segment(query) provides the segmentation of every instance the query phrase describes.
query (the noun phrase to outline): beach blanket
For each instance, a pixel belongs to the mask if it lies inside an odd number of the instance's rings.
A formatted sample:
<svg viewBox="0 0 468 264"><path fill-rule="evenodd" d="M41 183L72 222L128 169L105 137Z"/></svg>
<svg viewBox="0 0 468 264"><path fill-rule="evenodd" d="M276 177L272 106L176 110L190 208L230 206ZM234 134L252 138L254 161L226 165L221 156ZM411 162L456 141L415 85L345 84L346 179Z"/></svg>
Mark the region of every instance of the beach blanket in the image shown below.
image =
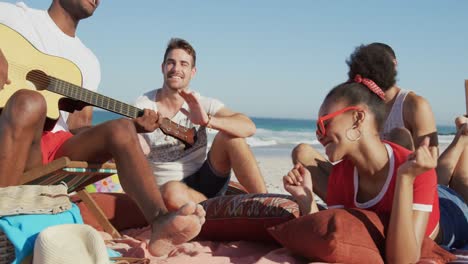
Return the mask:
<svg viewBox="0 0 468 264"><path fill-rule="evenodd" d="M114 239L108 234L102 233L108 247L119 252L125 257L149 258L153 264L173 264L192 263L196 264L215 263L256 263L260 264L283 263L299 264L306 263L321 263L319 262L310 262L300 256L294 255L288 250L276 244L263 243L244 241L226 242L198 241L188 242L178 246L165 257L152 257L146 249L146 242L150 236L150 231L149 226L141 229L131 229L123 232L124 236L120 239ZM462 251L460 250L453 253L457 255L458 259L452 263L463 263L468 264L468 250Z"/></svg>
<svg viewBox="0 0 468 264"><path fill-rule="evenodd" d="M104 235L107 246L119 252L126 257L136 257L140 258L145 257L150 259L151 263L160 264L165 263L169 264L196 263L257 263L263 264L280 263L308 263L305 259L295 256L286 249L280 247L276 244L268 244L244 241L228 242L198 241L188 242L178 246L165 257L152 257L147 250L145 241L150 237L150 228L144 228L142 229L134 229L123 232L124 236L120 239L113 239L107 234Z"/></svg>

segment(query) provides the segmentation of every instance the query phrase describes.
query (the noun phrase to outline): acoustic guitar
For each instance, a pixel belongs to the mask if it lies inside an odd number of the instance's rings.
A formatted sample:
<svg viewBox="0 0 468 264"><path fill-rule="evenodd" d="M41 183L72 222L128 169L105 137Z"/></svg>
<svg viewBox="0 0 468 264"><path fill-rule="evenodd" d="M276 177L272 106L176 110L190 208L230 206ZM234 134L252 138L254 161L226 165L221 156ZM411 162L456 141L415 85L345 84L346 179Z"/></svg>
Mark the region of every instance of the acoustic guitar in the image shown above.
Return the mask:
<svg viewBox="0 0 468 264"><path fill-rule="evenodd" d="M135 118L143 115L143 110L128 104L86 89L82 88L82 75L80 69L72 62L64 58L45 54L38 50L25 38L21 34L7 26L0 23L0 47L9 65L8 74L11 84L4 86L4 89L0 90L0 109L4 108L9 98L17 91L21 89L28 89L37 91L43 95L47 104L47 118L56 121L60 115L60 110L70 110L62 107L64 99L78 101L128 117ZM159 127L164 134L174 137L180 140L188 147L194 145L196 133L195 128L187 128L176 123L167 118L163 118L159 120Z"/></svg>

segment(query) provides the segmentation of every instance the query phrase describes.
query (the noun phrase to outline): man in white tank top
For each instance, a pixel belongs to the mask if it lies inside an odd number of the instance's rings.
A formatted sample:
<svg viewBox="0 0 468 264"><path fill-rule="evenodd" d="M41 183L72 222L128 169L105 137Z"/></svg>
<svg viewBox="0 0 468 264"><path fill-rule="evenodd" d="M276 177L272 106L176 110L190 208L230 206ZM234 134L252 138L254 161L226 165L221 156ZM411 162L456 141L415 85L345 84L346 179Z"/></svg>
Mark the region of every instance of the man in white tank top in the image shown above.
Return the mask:
<svg viewBox="0 0 468 264"><path fill-rule="evenodd" d="M167 254L175 243L182 243L197 235L204 220L204 212L202 207L190 202L177 212L168 212L155 181L150 167L139 145L137 132L150 132L157 128L157 114L147 109L144 116L133 120L125 119L115 120L93 127L86 128L91 122L91 108L74 113L58 122L52 131L44 131L47 107L58 107L51 105L47 106L46 97L35 91L18 88L12 94L1 110L0 119L0 187L18 185L25 170L40 166L62 156L67 156L73 160L80 160L94 162L104 162L113 158L116 163L123 188L137 203L153 231L148 246L149 252L158 256ZM79 21L92 15L99 4L99 0L53 0L48 11L31 9L21 2L16 5L0 2L0 23L18 32L41 52L61 57L76 64L81 71L83 84L93 90L97 89L100 78L99 64L93 53L83 45L76 35L76 31ZM14 72L19 68L15 61L7 61L9 54L4 54L0 51L0 90L12 88L23 76ZM50 60L51 56L42 55L37 58L31 58L33 65L43 65L41 60ZM1 39L0 48L2 43L15 40ZM55 58L54 66L62 62Z"/></svg>
<svg viewBox="0 0 468 264"><path fill-rule="evenodd" d="M411 91L402 89L395 85L385 91L385 102L387 105L387 111L388 115L383 129L381 133L381 138L397 143L411 150L414 150L414 146L418 146L426 136L430 137L431 145L438 146L437 130L434 116L429 102L423 97ZM398 64L395 53L391 47L382 43L373 43L369 46L376 46L381 48L387 52L393 60L396 68Z"/></svg>

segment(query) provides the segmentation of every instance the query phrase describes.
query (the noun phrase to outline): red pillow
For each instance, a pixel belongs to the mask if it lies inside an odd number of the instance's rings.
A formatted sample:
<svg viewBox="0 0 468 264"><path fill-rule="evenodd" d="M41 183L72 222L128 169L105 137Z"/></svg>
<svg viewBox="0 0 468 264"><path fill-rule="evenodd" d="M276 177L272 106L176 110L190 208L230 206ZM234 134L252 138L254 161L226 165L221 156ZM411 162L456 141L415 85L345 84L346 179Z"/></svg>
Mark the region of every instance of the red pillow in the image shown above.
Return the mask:
<svg viewBox="0 0 468 264"><path fill-rule="evenodd" d="M206 220L197 239L201 240L224 241L235 241L239 240L258 241L265 241L274 242L274 240L268 232L267 228L287 221L295 218L299 216L299 209L297 204L291 196L279 194L245 194L243 195L230 195L217 197L209 199L201 203L206 212Z"/></svg>
<svg viewBox="0 0 468 264"><path fill-rule="evenodd" d="M318 261L336 263L385 263L382 257L385 253L385 227L388 222L388 217L380 217L373 212L359 209L329 209L310 215L305 216L268 229L270 234L282 245L295 253L303 256L312 261ZM445 262L455 257L453 255L437 246L431 239L426 238L424 242L422 251L421 258Z"/></svg>
<svg viewBox="0 0 468 264"><path fill-rule="evenodd" d="M143 214L135 202L125 193L90 193L91 196L104 213L114 227L119 231L132 228L140 228L148 225ZM96 229L96 230L103 231L102 227L88 208L77 195L72 196L72 201L77 204L80 210L84 223L90 225Z"/></svg>

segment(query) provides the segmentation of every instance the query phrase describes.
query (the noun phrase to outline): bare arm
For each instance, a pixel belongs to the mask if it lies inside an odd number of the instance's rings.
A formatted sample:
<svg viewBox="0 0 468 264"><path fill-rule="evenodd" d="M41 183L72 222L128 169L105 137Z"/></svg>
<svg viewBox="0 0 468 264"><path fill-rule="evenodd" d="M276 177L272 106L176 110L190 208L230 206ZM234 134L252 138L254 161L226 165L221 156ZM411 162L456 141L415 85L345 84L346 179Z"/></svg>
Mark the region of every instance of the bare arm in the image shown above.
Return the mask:
<svg viewBox="0 0 468 264"><path fill-rule="evenodd" d="M92 121L93 107L91 106L85 106L82 110L78 111L74 111L74 112L69 114L69 116L67 120L67 124L69 128L69 129L73 134L77 134L78 133L84 129L86 129L92 126Z"/></svg>
<svg viewBox="0 0 468 264"><path fill-rule="evenodd" d="M234 112L224 107L218 111L215 115L211 117L209 124L212 128L223 132L230 135L237 137L244 138L252 136L256 132L256 127L252 120L243 114Z"/></svg>
<svg viewBox="0 0 468 264"><path fill-rule="evenodd" d="M413 186L415 178L419 175L430 169L435 168L437 163L437 151L436 147L429 147L429 139L427 136L419 146L414 153L409 156L407 161L398 168L397 179L389 227L387 234L386 245L386 259L388 263L416 263L420 258L422 243L425 233L430 212L413 211Z"/></svg>
<svg viewBox="0 0 468 264"><path fill-rule="evenodd" d="M468 118L464 116L461 116L456 119L455 123L457 128L457 134L454 139L451 143L440 156L438 160L437 171L438 183L444 185L449 185L452 177L457 166L462 166L465 159L466 161L466 155L468 155L468 151L465 151L466 148L465 143L465 138L468 133Z"/></svg>
<svg viewBox="0 0 468 264"><path fill-rule="evenodd" d="M413 93L410 93L405 101L404 112L403 111L405 125L411 133L415 147L419 146L425 137L428 136L430 139L430 146L438 146L438 141L436 124L434 115L430 105L428 101L424 98Z"/></svg>
<svg viewBox="0 0 468 264"><path fill-rule="evenodd" d="M294 198L298 204L300 209L301 215L305 215L312 214L319 211L317 204L314 198L313 189L312 178L310 173L302 164L298 163L283 177L283 185L286 191L288 191Z"/></svg>
<svg viewBox="0 0 468 264"><path fill-rule="evenodd" d="M422 243L425 233L429 216L429 212L413 211L412 207L413 201L413 181L412 177L398 175L395 191L389 228L386 243L386 254L388 263L415 263L419 260L421 251Z"/></svg>
<svg viewBox="0 0 468 264"><path fill-rule="evenodd" d="M222 108L210 119L208 115L201 105L199 99L191 92L181 91L179 93L187 103L190 109L190 111L183 109L180 110L195 124L207 126L233 136L244 138L252 136L256 132L256 127L252 120L243 114L234 112L225 107Z"/></svg>

